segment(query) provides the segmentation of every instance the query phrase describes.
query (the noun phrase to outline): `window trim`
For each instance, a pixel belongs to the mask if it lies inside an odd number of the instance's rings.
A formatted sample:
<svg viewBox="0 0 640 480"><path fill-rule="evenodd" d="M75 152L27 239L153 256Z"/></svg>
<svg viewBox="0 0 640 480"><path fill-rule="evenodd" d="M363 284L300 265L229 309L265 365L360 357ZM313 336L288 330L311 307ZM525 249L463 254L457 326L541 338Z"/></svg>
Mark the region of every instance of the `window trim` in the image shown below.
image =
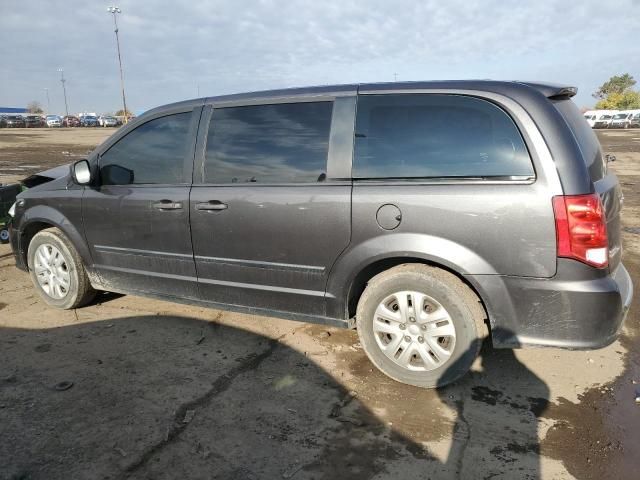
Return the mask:
<svg viewBox="0 0 640 480"><path fill-rule="evenodd" d="M133 122L115 138L111 138L104 143L96 154L95 161L96 186L99 188L119 188L123 187L130 188L147 188L181 186L188 186L192 184L194 158L196 143L196 137L203 108L201 105L193 105L186 107L179 107L163 110L147 117L141 117L139 122ZM183 161L183 182L179 183L147 183L116 185L103 185L100 176L100 165L103 155L107 153L111 148L125 138L131 133L146 124L157 119L183 113L191 113L187 135L187 149Z"/></svg>
<svg viewBox="0 0 640 480"><path fill-rule="evenodd" d="M272 187L277 186L314 187L350 183L351 179L347 176L352 166L349 162L348 170L332 161L332 154L336 155L336 145L339 140L343 140L344 136L334 136L335 122L344 121L344 107L336 113L336 105L347 104L350 100L353 105L353 112L355 112L356 92L352 95L304 95L292 97L280 97L246 100L211 102L205 106L198 134L198 142L196 146L196 158L194 166L193 184L199 186L236 188L241 187ZM333 104L330 124L326 165L326 180L322 182L258 182L249 184L245 183L205 183L206 150L209 131L214 110L218 109L242 107L305 103L317 103L319 102L329 102ZM355 129L355 115L351 121ZM344 152L340 152L342 157L344 158ZM353 152L351 148L351 159Z"/></svg>

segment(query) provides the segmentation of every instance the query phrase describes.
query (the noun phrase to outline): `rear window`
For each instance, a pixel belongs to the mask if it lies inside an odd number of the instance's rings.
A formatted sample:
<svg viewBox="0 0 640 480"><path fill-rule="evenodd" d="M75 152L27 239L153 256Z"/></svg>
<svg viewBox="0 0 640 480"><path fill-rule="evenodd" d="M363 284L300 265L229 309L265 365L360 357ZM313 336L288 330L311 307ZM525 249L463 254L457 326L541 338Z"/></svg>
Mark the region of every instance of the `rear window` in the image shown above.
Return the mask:
<svg viewBox="0 0 640 480"><path fill-rule="evenodd" d="M470 177L532 177L534 172L530 158L522 136L513 121L502 109L487 101L477 98L458 95L424 94L396 94L392 95L362 95L358 99L353 177L358 178L417 178Z"/></svg>

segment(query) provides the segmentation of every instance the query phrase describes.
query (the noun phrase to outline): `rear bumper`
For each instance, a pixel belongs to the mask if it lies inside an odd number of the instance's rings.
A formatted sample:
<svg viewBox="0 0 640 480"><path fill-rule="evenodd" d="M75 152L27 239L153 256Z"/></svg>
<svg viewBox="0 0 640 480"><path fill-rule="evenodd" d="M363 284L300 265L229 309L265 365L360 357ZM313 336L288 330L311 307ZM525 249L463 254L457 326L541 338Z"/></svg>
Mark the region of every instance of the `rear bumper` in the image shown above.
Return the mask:
<svg viewBox="0 0 640 480"><path fill-rule="evenodd" d="M576 349L595 349L604 347L615 341L621 329L631 303L633 294L633 284L627 271L621 263L614 272L601 271L572 260L559 259L556 276L548 279L483 275L469 277L470 281L475 284L483 297L492 327L492 339L495 347L513 348L534 346Z"/></svg>

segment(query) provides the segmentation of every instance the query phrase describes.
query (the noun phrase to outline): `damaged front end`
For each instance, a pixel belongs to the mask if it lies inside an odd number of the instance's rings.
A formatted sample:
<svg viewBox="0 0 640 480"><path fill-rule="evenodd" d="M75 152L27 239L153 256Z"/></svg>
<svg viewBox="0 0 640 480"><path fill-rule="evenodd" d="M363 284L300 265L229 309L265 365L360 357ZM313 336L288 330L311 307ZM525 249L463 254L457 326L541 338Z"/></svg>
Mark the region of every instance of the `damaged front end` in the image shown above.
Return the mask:
<svg viewBox="0 0 640 480"><path fill-rule="evenodd" d="M65 176L69 174L69 165L64 165L31 175L19 182L6 185L0 184L0 243L7 244L10 239L9 226L15 211L15 207L17 196L22 192L30 188L33 188Z"/></svg>

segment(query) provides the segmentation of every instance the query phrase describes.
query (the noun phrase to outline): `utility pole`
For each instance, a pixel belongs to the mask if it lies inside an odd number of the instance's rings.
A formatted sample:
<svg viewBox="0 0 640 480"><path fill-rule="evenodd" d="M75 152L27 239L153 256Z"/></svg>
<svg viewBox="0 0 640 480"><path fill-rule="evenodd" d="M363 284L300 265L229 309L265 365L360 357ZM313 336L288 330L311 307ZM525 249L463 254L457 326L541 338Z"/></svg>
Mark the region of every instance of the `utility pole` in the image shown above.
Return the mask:
<svg viewBox="0 0 640 480"><path fill-rule="evenodd" d="M126 124L128 120L128 113L126 103L124 81L120 50L117 20L117 14L121 14L121 9L116 6L108 6L107 11L113 15L114 25L115 29L114 30L116 38L119 67L120 75L122 96L124 115L124 123Z"/></svg>
<svg viewBox="0 0 640 480"><path fill-rule="evenodd" d="M50 104L49 90L48 88L44 88L45 92L46 92L47 104L47 114L50 114L51 111Z"/></svg>
<svg viewBox="0 0 640 480"><path fill-rule="evenodd" d="M70 115L69 114L68 104L67 99L65 83L66 81L64 77L64 72L63 68L59 68L58 70L61 74L61 82L62 84L64 97L65 105L66 116Z"/></svg>
<svg viewBox="0 0 640 480"><path fill-rule="evenodd" d="M392 74L394 75L394 82L397 82L397 78L398 74L396 73Z"/></svg>

